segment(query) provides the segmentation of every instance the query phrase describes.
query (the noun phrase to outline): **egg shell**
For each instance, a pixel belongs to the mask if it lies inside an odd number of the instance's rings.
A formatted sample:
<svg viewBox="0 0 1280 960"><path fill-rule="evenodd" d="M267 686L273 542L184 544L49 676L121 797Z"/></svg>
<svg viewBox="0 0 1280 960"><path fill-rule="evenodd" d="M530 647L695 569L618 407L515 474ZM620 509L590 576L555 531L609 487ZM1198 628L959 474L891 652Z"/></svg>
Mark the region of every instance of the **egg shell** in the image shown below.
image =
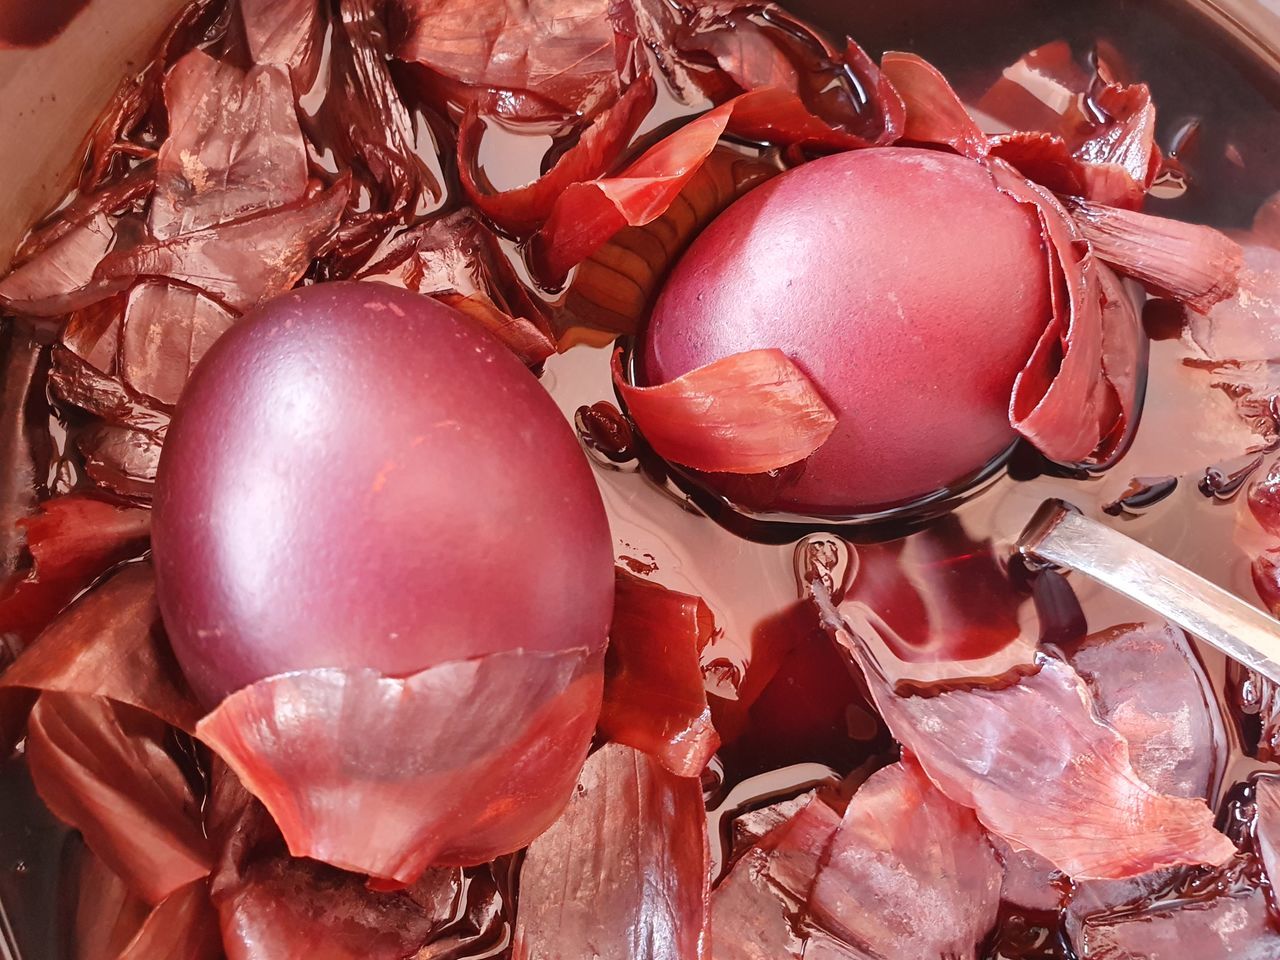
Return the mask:
<svg viewBox="0 0 1280 960"><path fill-rule="evenodd" d="M613 605L612 541L598 488L569 424L529 369L464 315L427 297L377 283L329 283L290 293L258 309L218 341L192 377L165 441L154 507L153 542L162 614L177 658L206 705L264 677L317 667L374 668L390 676L408 676L439 663L521 648L537 651L603 650Z"/></svg>
<svg viewBox="0 0 1280 960"><path fill-rule="evenodd" d="M1010 448L1016 438L1008 413L1013 384L1050 320L1050 276L1036 213L997 190L981 163L943 152L897 147L846 152L807 163L752 191L712 223L678 263L658 300L640 346L640 377L648 384L663 383L737 352L780 348L811 378L840 420L835 432L771 506L776 509L827 516L875 512L962 485ZM730 485L710 476L712 487Z"/></svg>

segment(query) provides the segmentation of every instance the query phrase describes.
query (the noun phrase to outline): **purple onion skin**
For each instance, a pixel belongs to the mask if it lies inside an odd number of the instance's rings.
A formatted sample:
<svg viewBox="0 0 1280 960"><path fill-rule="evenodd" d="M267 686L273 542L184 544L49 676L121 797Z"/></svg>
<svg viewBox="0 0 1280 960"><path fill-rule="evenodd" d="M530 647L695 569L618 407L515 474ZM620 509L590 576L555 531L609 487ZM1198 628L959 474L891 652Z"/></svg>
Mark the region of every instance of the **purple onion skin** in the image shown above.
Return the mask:
<svg viewBox="0 0 1280 960"><path fill-rule="evenodd" d="M296 291L260 307L221 339L194 373L165 440L154 507L153 542L162 614L178 660L202 701L211 706L238 689L271 675L320 667L373 668L393 677L413 674L438 663L509 650L603 649L611 616L614 578L611 536L598 489L569 425L534 376L509 352L460 313L425 296L375 283L331 283Z"/></svg>
<svg viewBox="0 0 1280 960"><path fill-rule="evenodd" d="M1008 419L1013 383L1050 320L1050 280L1036 214L998 191L983 168L974 161L935 151L895 148L854 151L814 161L777 178L738 201L704 232L677 265L658 302L641 345L640 364L645 383L662 383L738 351L779 347L809 375L840 418L836 431L772 507L831 517L893 507L954 486L988 465L1017 439Z"/></svg>

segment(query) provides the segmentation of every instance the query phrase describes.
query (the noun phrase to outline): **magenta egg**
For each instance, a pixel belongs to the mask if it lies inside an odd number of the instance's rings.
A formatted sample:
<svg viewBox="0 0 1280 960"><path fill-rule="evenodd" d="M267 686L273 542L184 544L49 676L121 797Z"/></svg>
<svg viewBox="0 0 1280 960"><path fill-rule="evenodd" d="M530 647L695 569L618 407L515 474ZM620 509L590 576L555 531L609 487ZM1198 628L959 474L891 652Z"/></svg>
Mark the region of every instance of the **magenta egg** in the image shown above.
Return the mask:
<svg viewBox="0 0 1280 960"><path fill-rule="evenodd" d="M442 662L511 650L603 650L611 614L614 582L611 537L599 492L571 428L535 377L506 349L457 311L423 296L377 283L332 283L293 292L262 307L226 334L202 361L183 396L166 439L154 506L153 541L161 609L176 655L199 696L210 705L260 678L314 667L374 668L390 676L407 676Z"/></svg>
<svg viewBox="0 0 1280 960"><path fill-rule="evenodd" d="M805 464L802 472L769 504L773 509L825 516L853 515L892 508L965 484L1008 450L1017 438L1008 418L1012 386L1050 320L1050 278L1036 213L998 190L981 164L958 156L920 149L886 148L850 152L820 159L782 175L736 202L695 241L667 282L639 347L639 374L647 384L661 384L733 353L762 348L780 348L810 377L840 420L834 434ZM733 481L710 476L707 483L728 492Z"/></svg>

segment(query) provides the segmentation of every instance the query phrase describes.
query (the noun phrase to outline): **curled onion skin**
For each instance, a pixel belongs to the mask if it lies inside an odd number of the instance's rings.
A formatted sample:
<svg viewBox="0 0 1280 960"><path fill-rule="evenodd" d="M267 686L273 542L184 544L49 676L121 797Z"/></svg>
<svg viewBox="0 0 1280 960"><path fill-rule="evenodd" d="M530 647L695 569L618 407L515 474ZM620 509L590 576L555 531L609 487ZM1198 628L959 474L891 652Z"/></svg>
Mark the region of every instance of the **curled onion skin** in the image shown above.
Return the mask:
<svg viewBox="0 0 1280 960"><path fill-rule="evenodd" d="M532 262L544 282L560 284L572 268L591 256L623 228L648 225L666 212L703 165L726 132L793 146L810 145L831 150L850 150L869 145L863 138L835 129L814 115L794 93L775 87L764 87L744 93L702 115L651 148L618 174L569 186L560 196L531 244Z"/></svg>
<svg viewBox="0 0 1280 960"><path fill-rule="evenodd" d="M614 361L614 382L646 439L660 456L700 471L754 475L787 466L807 458L829 438L837 423L834 415L809 380L780 350L761 349L735 354L713 362L666 383L649 387L632 386L623 379L617 354Z"/></svg>
<svg viewBox="0 0 1280 960"><path fill-rule="evenodd" d="M551 213L560 194L571 185L602 176L626 147L656 101L657 87L653 78L646 76L633 82L617 103L588 126L577 143L560 158L550 171L532 183L508 191L494 192L485 189L475 171L484 126L481 113L474 104L462 121L457 149L460 181L471 203L496 224L513 233L532 233Z"/></svg>
<svg viewBox="0 0 1280 960"><path fill-rule="evenodd" d="M1238 293L1245 252L1238 243L1213 228L1084 201L1072 201L1068 208L1097 256L1109 263L1118 271L1139 281L1156 294L1174 299L1201 313Z"/></svg>
<svg viewBox="0 0 1280 960"><path fill-rule="evenodd" d="M667 770L678 776L698 777L721 743L712 721L699 658L715 632L715 619L702 598L680 593L631 574L619 567L616 571L616 602L607 655L605 692L599 727L601 734L654 756Z"/></svg>

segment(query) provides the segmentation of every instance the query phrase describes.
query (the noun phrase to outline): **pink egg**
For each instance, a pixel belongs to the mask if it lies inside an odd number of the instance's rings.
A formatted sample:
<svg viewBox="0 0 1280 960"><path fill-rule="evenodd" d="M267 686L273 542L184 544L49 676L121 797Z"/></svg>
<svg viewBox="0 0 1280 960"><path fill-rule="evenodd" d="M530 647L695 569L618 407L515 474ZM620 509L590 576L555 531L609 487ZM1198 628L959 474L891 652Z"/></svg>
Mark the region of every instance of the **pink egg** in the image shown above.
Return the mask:
<svg viewBox="0 0 1280 960"><path fill-rule="evenodd" d="M808 163L751 192L710 225L678 263L655 308L640 349L640 374L648 384L663 383L736 352L778 347L804 370L840 419L834 435L805 463L803 472L770 506L774 509L827 516L858 514L897 506L962 485L1006 452L1017 439L1007 417L1012 387L1050 318L1050 279L1036 214L999 191L979 163L953 155L917 149L889 148L848 152ZM731 485L711 476L712 487Z"/></svg>
<svg viewBox="0 0 1280 960"><path fill-rule="evenodd" d="M154 552L162 611L175 653L196 691L208 705L261 678L314 667L373 668L392 676L410 675L438 663L520 648L538 651L603 648L611 616L614 580L610 531L595 481L569 424L537 380L515 357L461 314L431 299L381 284L333 283L294 292L262 307L222 337L198 368L178 408L165 443L154 508Z"/></svg>

